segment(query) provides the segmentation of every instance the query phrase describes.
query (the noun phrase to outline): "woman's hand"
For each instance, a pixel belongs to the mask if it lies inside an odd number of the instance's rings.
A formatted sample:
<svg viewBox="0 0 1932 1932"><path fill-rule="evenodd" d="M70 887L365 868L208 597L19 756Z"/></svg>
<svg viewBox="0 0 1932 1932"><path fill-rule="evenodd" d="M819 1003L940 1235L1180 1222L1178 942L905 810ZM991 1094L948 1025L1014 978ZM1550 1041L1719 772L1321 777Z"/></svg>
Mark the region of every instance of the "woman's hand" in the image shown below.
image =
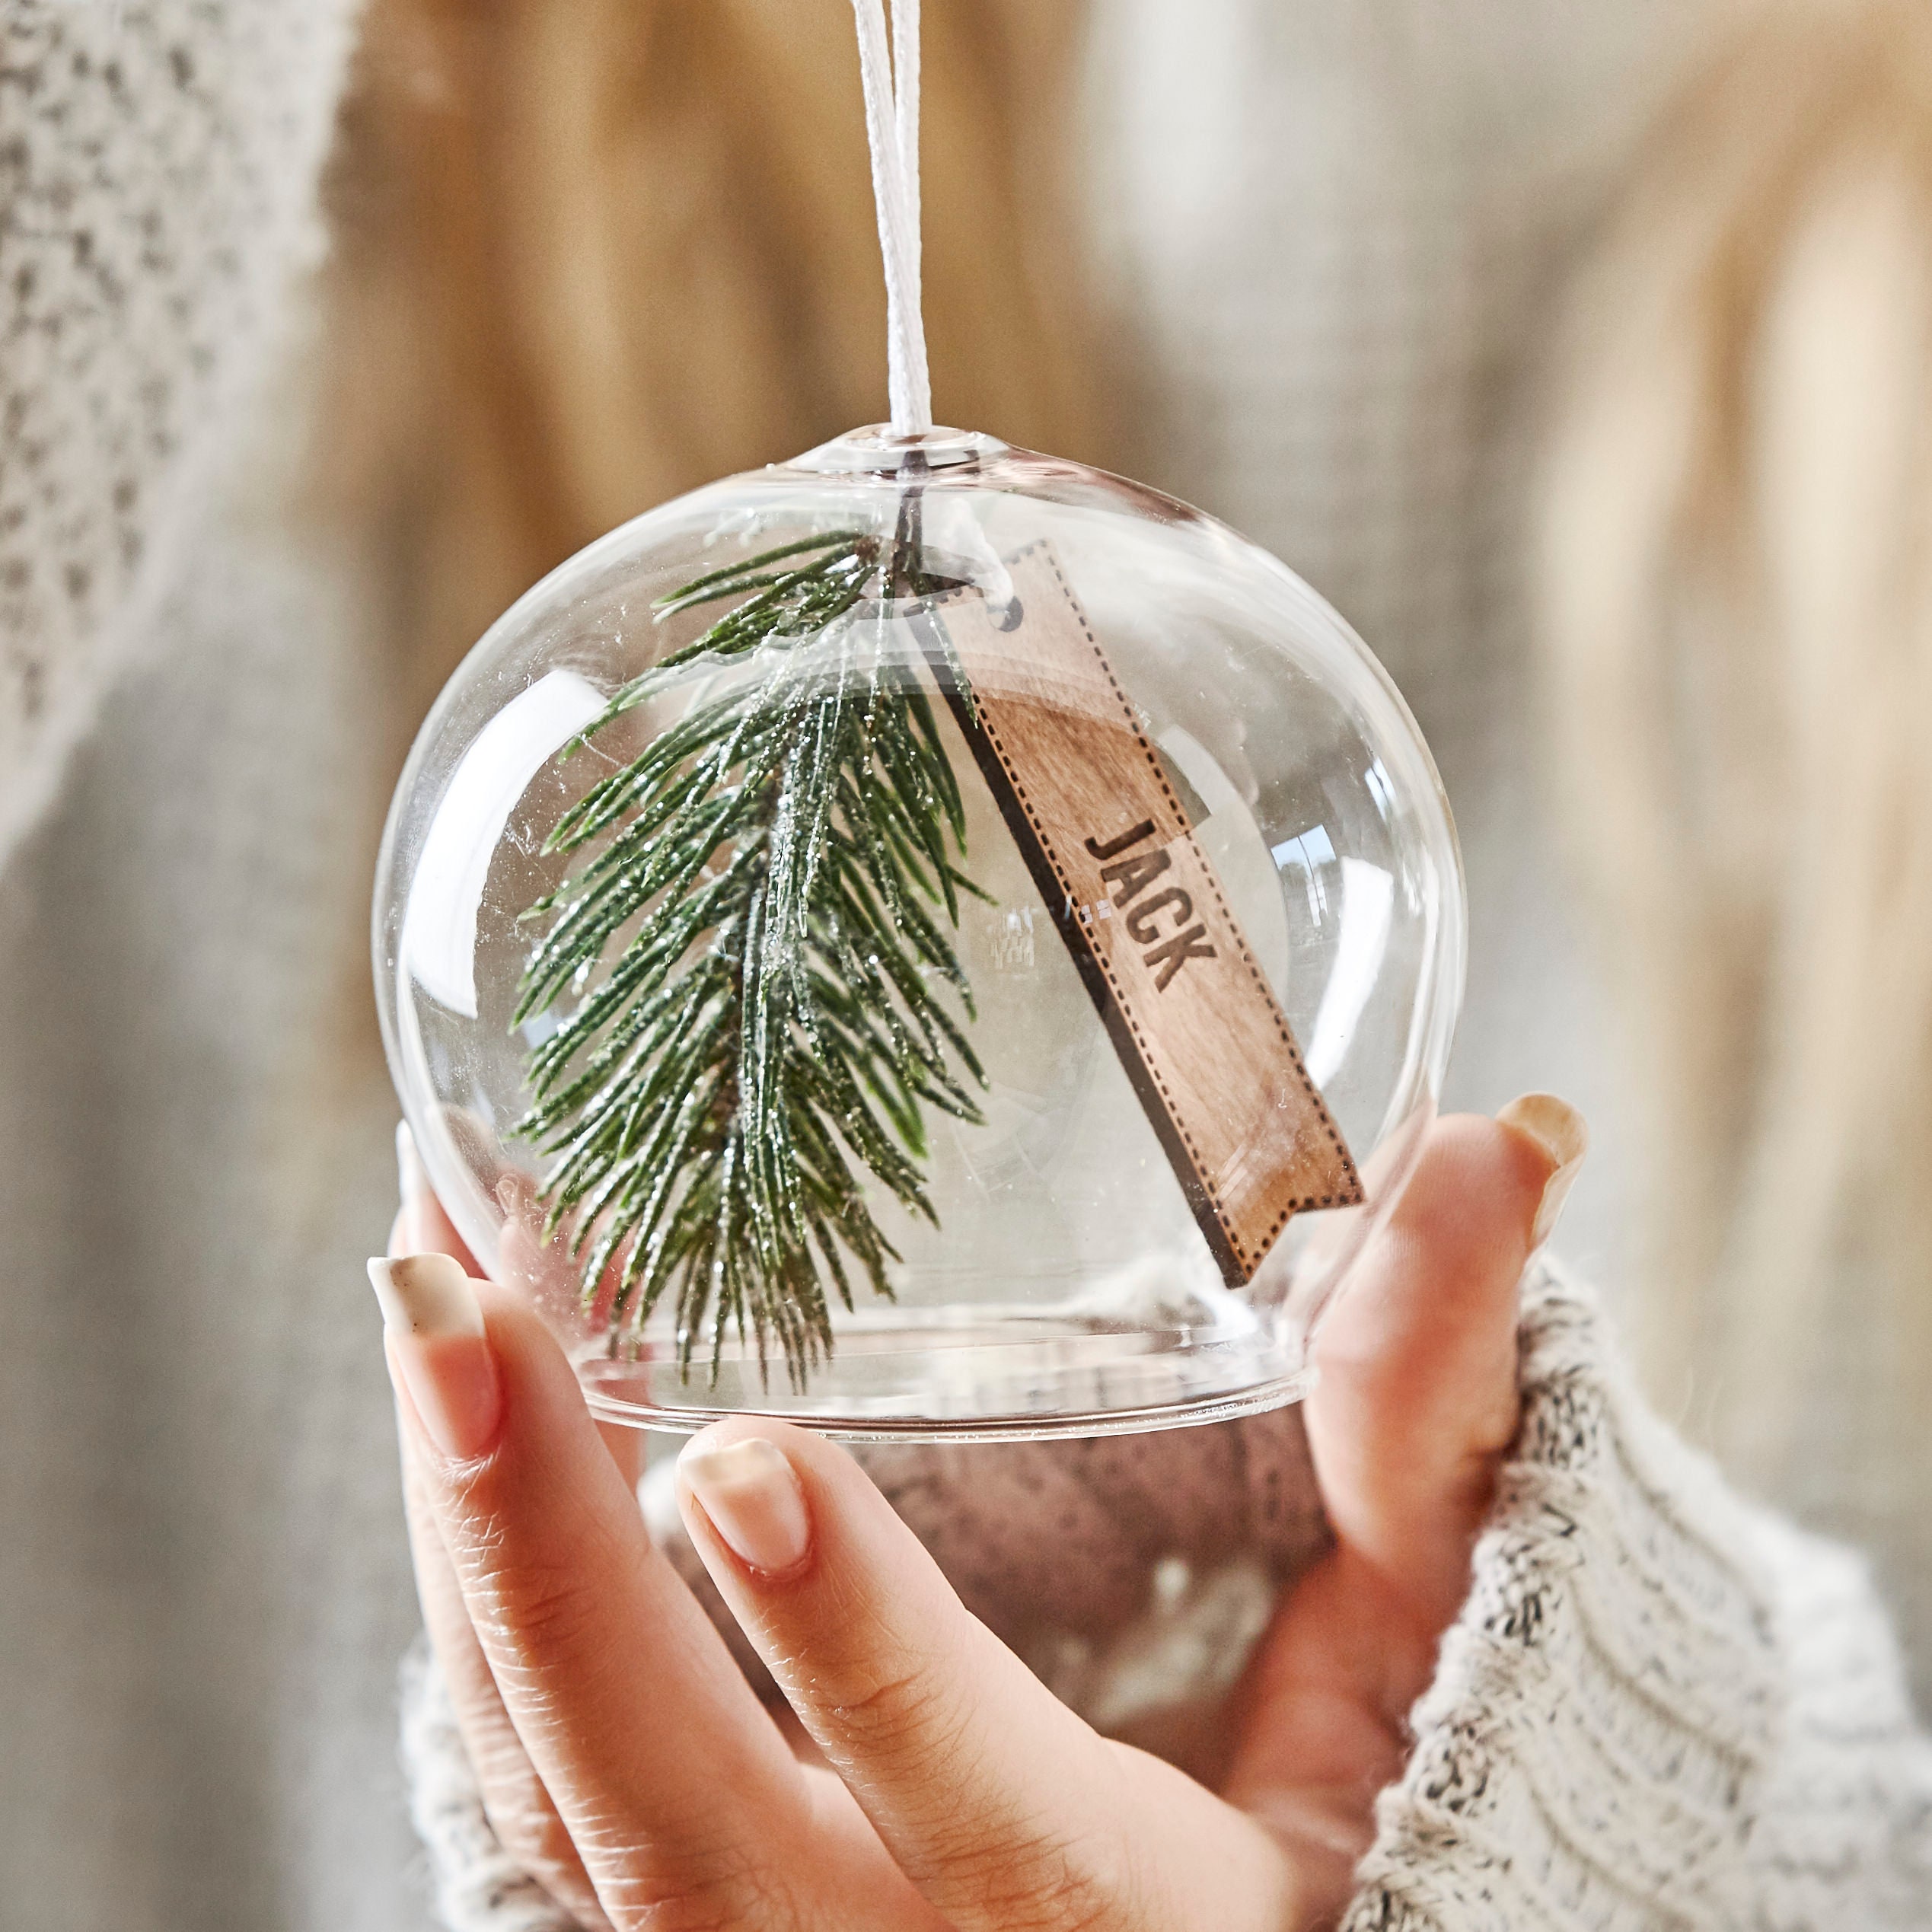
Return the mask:
<svg viewBox="0 0 1932 1932"><path fill-rule="evenodd" d="M425 1612L493 1824L508 1847L586 1927L689 1932L725 1927L1054 1929L1293 1927L1318 1924L1338 1911L1370 1832L1372 1794L1400 1770L1406 1711L1429 1682L1438 1640L1465 1592L1469 1551L1516 1421L1515 1287L1581 1158L1582 1124L1562 1103L1532 1096L1494 1121L1459 1117L1436 1126L1404 1197L1319 1334L1306 1426L1335 1545L1288 1596L1249 1674L1233 1771L1218 1796L1153 1757L1103 1738L1053 1698L959 1602L937 1567L847 1455L803 1430L744 1416L697 1436L680 1459L679 1501L694 1545L792 1706L802 1734L790 1742L751 1691L714 1628L646 1536L633 1491L635 1436L598 1429L556 1342L515 1297L480 1281L419 1179L391 1237L398 1261L374 1264L400 1417L411 1532Z"/></svg>

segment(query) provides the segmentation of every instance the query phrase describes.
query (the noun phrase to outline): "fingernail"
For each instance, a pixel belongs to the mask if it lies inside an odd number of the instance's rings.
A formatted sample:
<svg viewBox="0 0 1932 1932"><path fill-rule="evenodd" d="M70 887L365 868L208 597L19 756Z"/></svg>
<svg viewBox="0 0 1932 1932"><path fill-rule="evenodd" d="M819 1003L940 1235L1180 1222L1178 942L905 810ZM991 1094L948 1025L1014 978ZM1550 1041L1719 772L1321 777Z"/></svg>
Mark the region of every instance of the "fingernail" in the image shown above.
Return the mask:
<svg viewBox="0 0 1932 1932"><path fill-rule="evenodd" d="M368 1261L368 1272L384 1317L391 1360L427 1434L448 1457L466 1461L483 1452L496 1434L502 1411L501 1387L477 1296L460 1264L445 1255L424 1254Z"/></svg>
<svg viewBox="0 0 1932 1932"><path fill-rule="evenodd" d="M754 1436L722 1448L687 1447L678 1459L678 1471L720 1538L743 1562L757 1570L776 1573L792 1570L803 1559L809 1546L810 1526L803 1494L795 1472L779 1449L768 1439Z"/></svg>
<svg viewBox="0 0 1932 1932"><path fill-rule="evenodd" d="M1532 1092L1511 1101L1495 1116L1499 1123L1523 1133L1541 1146L1555 1165L1545 1183L1531 1232L1531 1248L1540 1249L1550 1239L1585 1159L1589 1143L1588 1128L1580 1114L1567 1103L1552 1095Z"/></svg>

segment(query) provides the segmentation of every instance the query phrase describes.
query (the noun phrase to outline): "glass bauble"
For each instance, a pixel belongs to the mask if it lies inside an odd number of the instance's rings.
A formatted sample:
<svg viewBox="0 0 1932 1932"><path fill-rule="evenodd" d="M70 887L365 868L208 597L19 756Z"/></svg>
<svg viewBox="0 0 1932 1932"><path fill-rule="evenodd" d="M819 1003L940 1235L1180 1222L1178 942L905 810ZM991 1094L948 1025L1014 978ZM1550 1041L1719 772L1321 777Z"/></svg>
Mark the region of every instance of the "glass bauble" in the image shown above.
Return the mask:
<svg viewBox="0 0 1932 1932"><path fill-rule="evenodd" d="M1430 754L1394 687L1341 618L1283 564L1210 517L1113 476L951 430L901 438L875 429L681 497L617 529L551 572L489 629L440 696L408 759L384 833L374 911L376 984L393 1075L430 1177L480 1264L532 1296L570 1353L593 1407L611 1420L690 1428L733 1410L775 1413L853 1436L986 1439L1159 1427L1264 1410L1301 1392L1310 1330L1405 1179L1440 1089L1462 993L1465 911L1455 834ZM546 843L587 789L709 704L812 667L821 684L890 662L926 691L964 815L958 920L929 907L956 952L974 1003L948 1007L980 1066L969 1118L926 1107L917 1129L924 1216L843 1149L868 1217L891 1249L884 1296L850 1267L850 1309L827 1287L829 1344L793 1360L772 1337L680 1316L674 1294L614 1314L608 1278L628 1264L624 1245L586 1293L581 1276L597 1231L566 1216L547 1238L544 1190L558 1161L518 1131L531 1108L532 1054L607 982L627 933L535 1017L515 1018L546 917L530 912L587 862ZM1185 1181L1189 1117L1207 1133L1248 1121L1277 1059L1214 1024L1170 1045L1183 1076L1203 1072L1176 1125L1130 1050L1139 1021L1108 1007L1083 936L1098 933L1168 957L1142 990L1156 1025L1173 1004L1159 974L1214 949L1179 930L1188 893L1145 891L1133 862L1168 835L1129 837L1152 820L1100 803L1085 847L1127 873L1075 903L1024 840L1014 795L970 738L1031 670L1044 604L1026 614L1014 586L1049 565L1194 853L1257 981L1253 994L1286 1023L1309 1105L1317 1094L1358 1204L1306 1207L1251 1237L1235 1268ZM882 579L831 625L727 661L706 652L660 678L636 708L595 729L612 696L705 632L721 607L662 611L681 587L777 549L847 539L867 556L899 556L912 529L922 574ZM968 664L982 711L940 703L948 631L1010 636L1011 653ZM1245 1127L1229 1170L1272 1156L1276 1129ZM1066 761L1044 740L1028 754L1059 783ZM632 1145L677 1095L639 1110ZM719 942L699 937L677 972Z"/></svg>

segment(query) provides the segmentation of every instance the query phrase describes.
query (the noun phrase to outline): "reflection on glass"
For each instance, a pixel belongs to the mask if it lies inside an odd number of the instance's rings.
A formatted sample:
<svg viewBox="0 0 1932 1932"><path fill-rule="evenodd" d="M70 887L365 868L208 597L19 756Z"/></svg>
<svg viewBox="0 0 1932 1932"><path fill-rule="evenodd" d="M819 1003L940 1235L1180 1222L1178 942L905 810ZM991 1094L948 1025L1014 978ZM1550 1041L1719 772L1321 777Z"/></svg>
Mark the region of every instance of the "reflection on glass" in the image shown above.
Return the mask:
<svg viewBox="0 0 1932 1932"><path fill-rule="evenodd" d="M537 770L603 709L605 700L594 686L574 671L551 671L509 702L484 725L457 765L426 834L421 860L412 879L401 947L403 964L418 986L450 1011L474 1019L478 1012L474 964L478 916L494 853L512 811Z"/></svg>
<svg viewBox="0 0 1932 1932"><path fill-rule="evenodd" d="M1341 1065L1357 1025L1374 989L1388 942L1392 915L1394 881L1389 872L1364 861L1347 857L1341 861L1342 904L1334 962L1319 1006L1315 1030L1306 1056L1306 1070L1318 1086L1328 1080Z"/></svg>

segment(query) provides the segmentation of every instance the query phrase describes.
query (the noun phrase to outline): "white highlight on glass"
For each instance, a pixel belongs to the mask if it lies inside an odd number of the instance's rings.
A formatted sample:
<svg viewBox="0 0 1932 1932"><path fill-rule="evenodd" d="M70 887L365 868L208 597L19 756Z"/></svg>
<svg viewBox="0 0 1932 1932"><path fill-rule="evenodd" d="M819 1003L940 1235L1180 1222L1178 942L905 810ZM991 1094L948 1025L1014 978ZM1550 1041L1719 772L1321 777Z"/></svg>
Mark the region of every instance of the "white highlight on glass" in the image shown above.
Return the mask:
<svg viewBox="0 0 1932 1932"><path fill-rule="evenodd" d="M561 669L547 674L495 714L464 754L436 808L411 885L401 944L401 968L422 990L448 1009L473 1019L477 1013L474 964L478 915L492 857L512 811L534 776L560 749L601 713L607 700L592 684L576 672Z"/></svg>
<svg viewBox="0 0 1932 1932"><path fill-rule="evenodd" d="M1325 888L1321 876L1321 868L1334 863L1335 851L1325 826L1318 823L1296 836L1271 847L1271 856L1280 871L1296 870L1301 873L1311 922L1318 926L1327 909Z"/></svg>
<svg viewBox="0 0 1932 1932"><path fill-rule="evenodd" d="M1318 1086L1324 1086L1337 1070L1376 984L1388 945L1392 919L1394 880L1392 874L1379 866L1351 857L1341 859L1341 906L1334 961L1318 1008L1314 1031L1304 1060L1307 1073Z"/></svg>

